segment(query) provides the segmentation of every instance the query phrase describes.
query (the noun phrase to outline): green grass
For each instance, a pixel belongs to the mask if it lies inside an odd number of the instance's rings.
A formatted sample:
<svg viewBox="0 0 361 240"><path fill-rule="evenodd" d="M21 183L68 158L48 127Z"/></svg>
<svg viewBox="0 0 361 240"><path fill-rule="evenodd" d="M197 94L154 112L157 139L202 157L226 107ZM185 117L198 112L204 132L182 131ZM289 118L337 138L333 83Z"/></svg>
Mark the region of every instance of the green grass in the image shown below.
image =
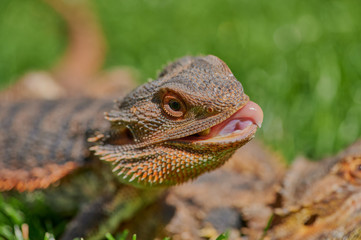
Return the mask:
<svg viewBox="0 0 361 240"><path fill-rule="evenodd" d="M122 65L131 66L139 70L142 82L150 77L154 78L157 71L169 61L185 55L213 54L218 56L226 62L244 86L247 94L264 109L265 116L264 125L256 136L282 153L290 163L298 153L314 159L333 154L359 138L361 134L361 29L359 25L361 21L361 3L356 0L332 0L328 1L318 0L302 1L292 0L260 0L256 1L236 0L134 0L130 1L108 0L93 0L94 9L98 14L108 42L108 52L104 69ZM11 85L19 76L30 70L49 69L58 60L66 45L66 26L57 14L40 0L0 0L0 87ZM6 203L0 198L0 232L0 236L5 236L8 231L15 233L14 227L30 221L26 216L26 211L16 207L18 203ZM40 226L39 231L43 233L53 227Z"/></svg>

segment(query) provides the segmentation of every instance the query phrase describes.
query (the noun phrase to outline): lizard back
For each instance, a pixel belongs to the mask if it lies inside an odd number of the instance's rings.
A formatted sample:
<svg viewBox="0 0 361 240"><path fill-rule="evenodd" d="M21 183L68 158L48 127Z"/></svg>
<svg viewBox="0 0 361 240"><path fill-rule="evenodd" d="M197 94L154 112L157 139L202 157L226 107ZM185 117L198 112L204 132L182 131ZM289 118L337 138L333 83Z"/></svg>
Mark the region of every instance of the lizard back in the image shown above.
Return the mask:
<svg viewBox="0 0 361 240"><path fill-rule="evenodd" d="M20 191L31 190L38 188L46 188L52 183L60 179L72 171L85 165L90 155L86 138L95 129L103 129L109 125L103 118L104 111L111 108L112 102L108 100L104 100L84 98L78 99L65 99L48 101L44 100L35 100L12 102L0 102L0 190L5 190L16 189Z"/></svg>

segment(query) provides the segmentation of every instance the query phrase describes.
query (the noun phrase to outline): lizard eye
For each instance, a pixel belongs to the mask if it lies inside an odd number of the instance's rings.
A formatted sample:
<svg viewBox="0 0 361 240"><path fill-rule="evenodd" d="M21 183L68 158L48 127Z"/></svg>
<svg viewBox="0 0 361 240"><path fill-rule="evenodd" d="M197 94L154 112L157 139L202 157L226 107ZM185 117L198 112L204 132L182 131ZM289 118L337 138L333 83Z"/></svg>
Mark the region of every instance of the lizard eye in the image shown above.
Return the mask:
<svg viewBox="0 0 361 240"><path fill-rule="evenodd" d="M171 99L168 104L170 108L174 111L180 111L181 109L181 105L177 100L173 99Z"/></svg>
<svg viewBox="0 0 361 240"><path fill-rule="evenodd" d="M176 95L172 93L169 93L165 95L163 99L162 106L163 109L169 116L179 118L185 115L186 109L185 105L181 99Z"/></svg>

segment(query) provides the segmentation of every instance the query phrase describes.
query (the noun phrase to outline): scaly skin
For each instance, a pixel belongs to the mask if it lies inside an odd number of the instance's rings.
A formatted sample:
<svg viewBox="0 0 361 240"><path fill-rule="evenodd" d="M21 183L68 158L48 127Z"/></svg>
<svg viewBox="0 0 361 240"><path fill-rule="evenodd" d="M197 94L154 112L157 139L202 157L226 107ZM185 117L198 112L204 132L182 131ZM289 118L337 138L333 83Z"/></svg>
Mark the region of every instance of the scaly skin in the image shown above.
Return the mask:
<svg viewBox="0 0 361 240"><path fill-rule="evenodd" d="M90 153L87 149L89 145L86 141L87 135L91 134L93 128L105 128L109 125L103 121L102 112L113 105L108 101L104 100L84 99L66 99L50 101L38 100L15 102L8 102L0 103L0 133L0 177L0 190L4 191L14 189L21 191L30 191L40 188L46 188L51 184L66 176L71 172L79 168L93 163Z"/></svg>
<svg viewBox="0 0 361 240"><path fill-rule="evenodd" d="M167 186L181 183L220 166L231 157L235 150L251 140L262 121L263 115L261 109L244 94L242 86L235 78L224 62L213 56L205 57L185 57L171 64L163 70L158 79L139 87L117 103L117 109L106 114L106 118L109 122L102 120L102 113L111 103L106 100L84 99L63 99L51 101L31 100L20 102L10 102L0 103L0 147L6 151L0 151L0 191L35 191L45 195L52 192L49 202L54 206L57 199L73 196L71 203L75 199L88 202L89 206L79 213L63 235L63 239L94 235L94 229L98 229L95 239L100 238L108 231L113 231L119 223L129 217L130 213L118 212L117 217L106 219L113 212L128 206L131 212L135 213L141 204L132 204L132 200L118 202L124 191L133 192L119 183L123 182L138 186ZM158 190L134 191L137 198L150 202ZM108 206L96 212L98 205ZM56 206L55 211L61 212L62 206ZM109 228L98 228L100 222ZM84 218L89 221L82 225ZM65 204L66 209L71 204Z"/></svg>

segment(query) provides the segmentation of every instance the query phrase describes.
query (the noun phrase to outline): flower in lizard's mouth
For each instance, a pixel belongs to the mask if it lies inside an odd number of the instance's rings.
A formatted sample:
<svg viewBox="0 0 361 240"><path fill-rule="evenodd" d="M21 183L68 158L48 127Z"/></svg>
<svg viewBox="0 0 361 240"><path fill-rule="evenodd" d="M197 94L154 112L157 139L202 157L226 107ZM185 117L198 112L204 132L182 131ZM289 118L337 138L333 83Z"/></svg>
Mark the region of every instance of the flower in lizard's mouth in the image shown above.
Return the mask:
<svg viewBox="0 0 361 240"><path fill-rule="evenodd" d="M189 141L195 143L203 144L212 143L217 143L236 142L245 140L251 138L255 133L257 129L261 127L263 120L263 110L255 103L250 101L236 112L224 121L212 127L190 136L180 139L183 141Z"/></svg>

